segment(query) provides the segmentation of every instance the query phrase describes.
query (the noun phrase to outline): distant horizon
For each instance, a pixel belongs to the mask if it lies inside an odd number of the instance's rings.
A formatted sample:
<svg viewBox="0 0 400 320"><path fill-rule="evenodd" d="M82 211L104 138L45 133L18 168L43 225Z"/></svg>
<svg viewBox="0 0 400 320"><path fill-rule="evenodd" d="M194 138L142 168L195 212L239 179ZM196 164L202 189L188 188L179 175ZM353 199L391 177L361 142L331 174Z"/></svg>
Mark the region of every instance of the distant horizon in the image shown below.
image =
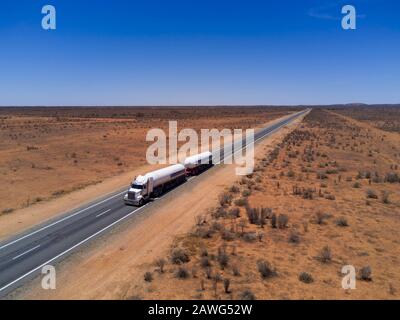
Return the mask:
<svg viewBox="0 0 400 320"><path fill-rule="evenodd" d="M229 105L165 105L30 105L0 106L0 108L159 108L190 107L188 108L195 107L232 107L236 108L243 107L297 107L352 107L400 107L400 103L376 103L372 104L360 103L335 103L331 104L295 104L291 105L277 104L259 104Z"/></svg>

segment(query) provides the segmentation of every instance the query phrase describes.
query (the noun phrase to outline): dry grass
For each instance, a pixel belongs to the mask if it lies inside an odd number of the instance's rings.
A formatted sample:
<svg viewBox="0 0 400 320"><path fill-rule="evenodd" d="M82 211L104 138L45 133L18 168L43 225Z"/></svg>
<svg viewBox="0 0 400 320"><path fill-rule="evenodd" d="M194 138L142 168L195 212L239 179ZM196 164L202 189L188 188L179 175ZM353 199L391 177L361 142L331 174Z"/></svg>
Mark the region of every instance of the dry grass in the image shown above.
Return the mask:
<svg viewBox="0 0 400 320"><path fill-rule="evenodd" d="M150 143L145 138L148 130L154 128L167 129L169 120L178 120L178 129L191 128L198 130L202 128L252 128L271 120L289 113L291 109L265 108L166 108L110 108L0 108L0 172L2 183L0 187L0 213L10 213L14 210L55 198L103 181L108 178L137 169L146 164L146 149Z"/></svg>
<svg viewBox="0 0 400 320"><path fill-rule="evenodd" d="M383 132L363 124L356 124L324 110L314 110L305 120L300 128L294 131L276 148L258 161L257 166L262 169L252 176L242 179L236 185L231 204L224 202L223 211L239 208L241 214L212 215L206 222L210 227L216 224L221 227L210 237L186 236L184 243L191 243L192 251L188 268L197 267L207 270L200 276L204 287L198 294L199 280L189 279L174 298L196 297L202 299L316 299L388 299L399 298L400 278L399 262L400 250L398 235L400 210L399 181L384 177L395 177L398 172L400 137L382 142L385 138ZM342 290L340 269L347 264L354 265L358 274L357 290ZM175 282L173 276L165 276L154 292L145 294L146 298L171 298L170 293L156 291ZM213 281L217 275L222 279L229 279L229 293ZM227 256L226 263L220 264L221 252ZM261 218L262 208L268 208L268 214ZM201 252L207 250L207 262ZM251 194L241 195L245 190L251 190ZM227 242L226 231L231 236ZM354 189L355 180L359 185Z"/></svg>

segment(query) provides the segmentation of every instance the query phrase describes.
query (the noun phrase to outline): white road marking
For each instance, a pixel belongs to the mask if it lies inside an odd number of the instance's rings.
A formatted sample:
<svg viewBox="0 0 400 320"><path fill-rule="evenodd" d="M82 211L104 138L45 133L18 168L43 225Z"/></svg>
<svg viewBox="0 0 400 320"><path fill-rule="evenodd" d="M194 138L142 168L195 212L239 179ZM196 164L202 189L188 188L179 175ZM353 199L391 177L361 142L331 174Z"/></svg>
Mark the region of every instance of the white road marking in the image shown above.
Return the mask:
<svg viewBox="0 0 400 320"><path fill-rule="evenodd" d="M0 287L0 292L3 291L17 282L30 275L44 266L52 262L57 259L76 248L93 238L116 224L132 215L134 213L141 210L147 206L148 204L145 205L133 211L114 222L90 236L68 249L54 257L50 259L44 263L33 269L6 285L1 288Z"/></svg>
<svg viewBox="0 0 400 320"><path fill-rule="evenodd" d="M109 209L95 216L98 217L99 217L112 210L110 209Z"/></svg>
<svg viewBox="0 0 400 320"><path fill-rule="evenodd" d="M81 213L98 205L118 196L126 192L127 191L123 191L123 192L117 194L92 205L77 212L61 219L54 222L39 229L19 238L8 243L0 247L0 250L18 242L26 238L44 230L57 224L61 222L71 218Z"/></svg>
<svg viewBox="0 0 400 320"><path fill-rule="evenodd" d="M39 245L35 246L35 247L28 250L18 255L11 259L14 260L15 260L21 257L34 250L40 247L40 245Z"/></svg>

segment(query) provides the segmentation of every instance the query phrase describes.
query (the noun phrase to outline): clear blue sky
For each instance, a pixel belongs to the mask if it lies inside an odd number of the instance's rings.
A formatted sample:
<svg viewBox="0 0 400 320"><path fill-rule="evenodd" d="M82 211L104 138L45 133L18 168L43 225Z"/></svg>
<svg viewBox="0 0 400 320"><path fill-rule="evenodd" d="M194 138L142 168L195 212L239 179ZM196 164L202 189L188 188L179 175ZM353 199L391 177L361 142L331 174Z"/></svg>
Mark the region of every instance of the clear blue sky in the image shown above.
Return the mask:
<svg viewBox="0 0 400 320"><path fill-rule="evenodd" d="M144 0L140 1L108 0L17 0L1 0L0 8L0 105L168 105L263 104L322 104L360 102L371 103L400 103L400 0L350 0L346 1L324 0L227 1L223 0ZM358 11L357 30L344 31L341 27L341 7L345 4L353 4ZM53 4L57 10L57 30L47 32L41 28L41 7L46 4Z"/></svg>

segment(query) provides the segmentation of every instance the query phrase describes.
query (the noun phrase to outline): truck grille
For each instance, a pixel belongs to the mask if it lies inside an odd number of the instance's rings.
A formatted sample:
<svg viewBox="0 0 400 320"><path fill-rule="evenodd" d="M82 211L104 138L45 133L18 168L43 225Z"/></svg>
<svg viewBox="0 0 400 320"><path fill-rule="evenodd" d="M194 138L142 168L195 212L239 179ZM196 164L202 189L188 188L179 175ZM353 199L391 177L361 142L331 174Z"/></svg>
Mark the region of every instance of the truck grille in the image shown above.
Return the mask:
<svg viewBox="0 0 400 320"><path fill-rule="evenodd" d="M128 193L128 199L131 200L135 200L135 194L133 193Z"/></svg>

